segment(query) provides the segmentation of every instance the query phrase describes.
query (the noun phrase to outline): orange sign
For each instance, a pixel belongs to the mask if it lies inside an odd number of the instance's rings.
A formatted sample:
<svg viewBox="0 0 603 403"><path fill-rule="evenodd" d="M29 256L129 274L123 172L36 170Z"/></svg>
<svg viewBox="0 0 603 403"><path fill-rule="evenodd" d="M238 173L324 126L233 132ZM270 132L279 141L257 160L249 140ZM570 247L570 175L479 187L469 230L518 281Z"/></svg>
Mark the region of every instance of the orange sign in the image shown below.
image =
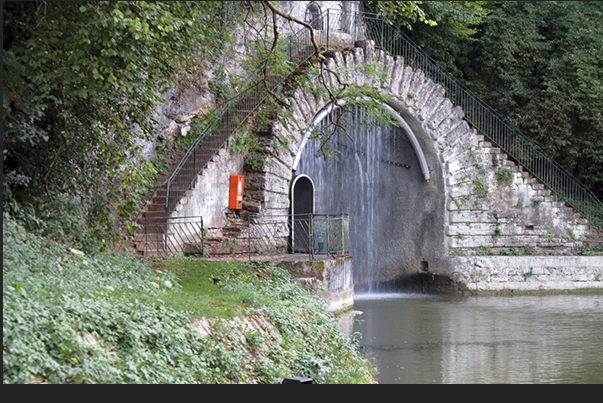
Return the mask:
<svg viewBox="0 0 603 403"><path fill-rule="evenodd" d="M243 199L244 189L245 177L241 176L231 176L230 187L230 203L229 208L233 210L242 210L243 206Z"/></svg>

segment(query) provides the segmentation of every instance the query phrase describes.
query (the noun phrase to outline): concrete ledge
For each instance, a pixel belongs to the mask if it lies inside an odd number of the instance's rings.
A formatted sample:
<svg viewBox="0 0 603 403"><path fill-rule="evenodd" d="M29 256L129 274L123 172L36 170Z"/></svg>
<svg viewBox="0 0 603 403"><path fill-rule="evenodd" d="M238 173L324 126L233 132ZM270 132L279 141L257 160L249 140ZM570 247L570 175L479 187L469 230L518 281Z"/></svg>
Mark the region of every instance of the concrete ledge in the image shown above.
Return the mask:
<svg viewBox="0 0 603 403"><path fill-rule="evenodd" d="M351 256L343 257L317 257L316 260L310 261L307 257L297 260L293 260L289 259L280 261L275 260L270 263L276 266L282 268L288 271L293 275L297 282L316 292L318 296L328 301L329 305L329 311L336 312L352 308L354 304L353 261Z"/></svg>
<svg viewBox="0 0 603 403"><path fill-rule="evenodd" d="M473 292L513 292L603 290L603 256L472 256L454 258L452 277L461 290Z"/></svg>

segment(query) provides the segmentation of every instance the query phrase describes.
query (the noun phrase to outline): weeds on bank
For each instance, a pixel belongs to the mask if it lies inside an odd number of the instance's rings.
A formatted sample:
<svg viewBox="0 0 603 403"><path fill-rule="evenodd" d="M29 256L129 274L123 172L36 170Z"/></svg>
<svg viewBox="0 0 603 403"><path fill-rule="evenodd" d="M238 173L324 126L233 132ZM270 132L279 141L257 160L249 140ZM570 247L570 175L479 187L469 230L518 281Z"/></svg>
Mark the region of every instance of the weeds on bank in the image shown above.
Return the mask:
<svg viewBox="0 0 603 403"><path fill-rule="evenodd" d="M334 317L326 311L324 301L314 297L292 282L288 273L266 266L212 265L182 258L155 265L155 269L143 261L110 253L86 253L29 233L6 213L3 222L3 383L139 383L146 384L211 383L279 383L288 376L309 376L319 383L371 383L374 370L358 352L355 342L338 331ZM204 337L194 328L191 319L205 311L218 317L256 314L267 318L277 329L268 350L265 335L257 332L236 336L225 326L217 325L212 337ZM210 308L192 304L195 299L205 298L208 293L207 305L215 304ZM224 279L216 286L208 279L219 275Z"/></svg>

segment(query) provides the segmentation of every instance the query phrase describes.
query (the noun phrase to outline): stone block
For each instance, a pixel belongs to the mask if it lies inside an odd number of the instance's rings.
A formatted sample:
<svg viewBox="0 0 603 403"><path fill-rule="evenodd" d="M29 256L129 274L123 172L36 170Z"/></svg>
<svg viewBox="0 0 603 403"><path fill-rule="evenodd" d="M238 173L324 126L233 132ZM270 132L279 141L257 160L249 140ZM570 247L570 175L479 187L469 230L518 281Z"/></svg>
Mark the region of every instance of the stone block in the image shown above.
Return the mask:
<svg viewBox="0 0 603 403"><path fill-rule="evenodd" d="M386 89L390 88L393 78L393 73L394 65L395 61L393 57L386 55L384 61L385 71L384 73L387 78L387 80L386 80L382 83L381 88Z"/></svg>
<svg viewBox="0 0 603 403"><path fill-rule="evenodd" d="M392 75L392 79L388 89L393 95L398 96L401 82L403 78L405 65L404 59L400 57L395 57L391 75Z"/></svg>
<svg viewBox="0 0 603 403"><path fill-rule="evenodd" d="M473 212L462 211L458 212L450 212L450 224L457 223L497 223L497 219L489 212Z"/></svg>
<svg viewBox="0 0 603 403"><path fill-rule="evenodd" d="M402 74L402 78L400 82L400 86L397 92L401 100L405 102L407 101L406 98L408 94L408 90L412 82L415 71L412 67L405 65Z"/></svg>
<svg viewBox="0 0 603 403"><path fill-rule="evenodd" d="M454 107L451 101L446 97L436 110L434 110L430 116L425 118L425 126L431 130L431 136L434 141L437 137L438 132L436 130L446 119L451 117Z"/></svg>
<svg viewBox="0 0 603 403"><path fill-rule="evenodd" d="M423 120L429 123L429 118L431 118L435 110L437 110L444 101L445 89L440 85L434 84L433 90L431 92L429 96L424 98L421 104L419 109L419 113Z"/></svg>

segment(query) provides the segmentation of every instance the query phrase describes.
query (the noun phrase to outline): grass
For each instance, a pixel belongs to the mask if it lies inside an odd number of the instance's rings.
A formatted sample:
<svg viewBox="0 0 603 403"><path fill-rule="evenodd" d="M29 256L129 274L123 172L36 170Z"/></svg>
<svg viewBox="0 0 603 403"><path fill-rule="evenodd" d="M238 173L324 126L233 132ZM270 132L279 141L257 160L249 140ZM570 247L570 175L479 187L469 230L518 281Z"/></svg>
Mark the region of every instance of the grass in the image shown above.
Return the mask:
<svg viewBox="0 0 603 403"><path fill-rule="evenodd" d="M241 262L211 262L188 258L175 257L151 261L151 266L156 270L172 273L178 277L182 290L162 297L162 301L167 305L178 311L186 311L195 317L203 317L213 319L230 319L243 314L246 309L257 307L257 301L249 296L248 292L244 291L230 290L218 284L214 284L214 278L225 280L229 278L252 276L261 278L270 276L260 269Z"/></svg>

